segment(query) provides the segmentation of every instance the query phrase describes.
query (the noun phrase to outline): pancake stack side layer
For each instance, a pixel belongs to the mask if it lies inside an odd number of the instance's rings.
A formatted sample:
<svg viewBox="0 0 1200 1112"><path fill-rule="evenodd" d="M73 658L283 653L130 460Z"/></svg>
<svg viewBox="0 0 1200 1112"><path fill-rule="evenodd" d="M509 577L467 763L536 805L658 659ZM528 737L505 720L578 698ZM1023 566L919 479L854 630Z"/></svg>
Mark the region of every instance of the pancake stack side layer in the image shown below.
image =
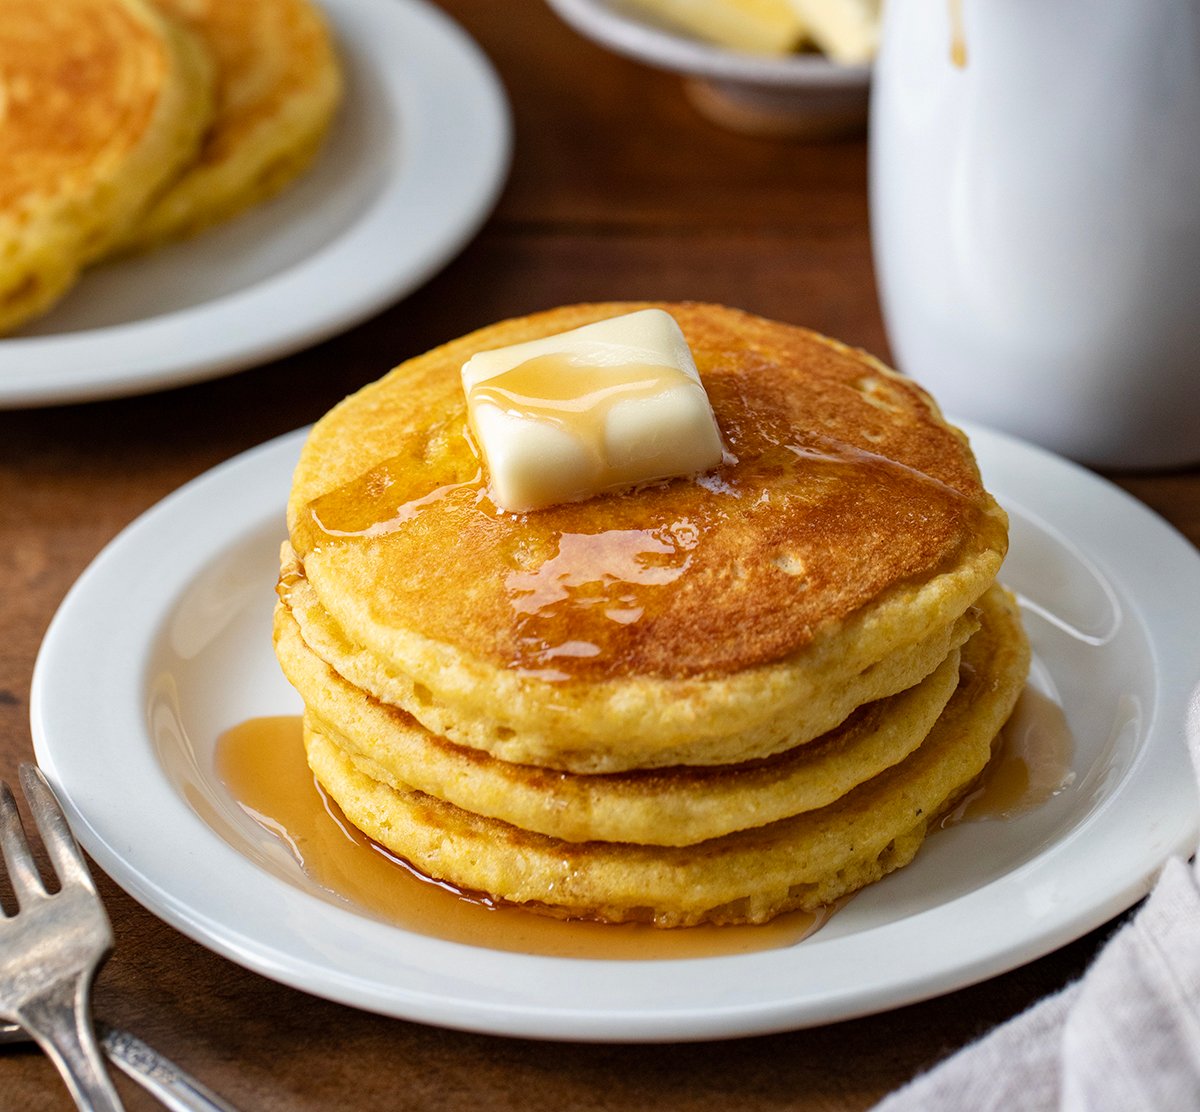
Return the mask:
<svg viewBox="0 0 1200 1112"><path fill-rule="evenodd" d="M1024 683L1030 655L1013 599L995 581L1007 547L1007 518L983 487L968 443L922 390L866 355L808 331L711 304L663 304L687 339L728 451L712 471L518 515L497 508L469 434L459 368L473 355L652 306L616 303L564 307L482 329L408 362L339 405L312 429L293 479L275 617L276 656L305 703L305 749L318 782L357 827L428 876L470 894L549 915L662 925L763 922L788 909L815 910L909 862L934 822L976 785Z"/></svg>
<svg viewBox="0 0 1200 1112"><path fill-rule="evenodd" d="M272 195L296 178L310 163L329 127L341 90L340 69L326 23L308 0L0 0L0 333L10 331L53 307L73 286L85 268L103 258L187 236Z"/></svg>

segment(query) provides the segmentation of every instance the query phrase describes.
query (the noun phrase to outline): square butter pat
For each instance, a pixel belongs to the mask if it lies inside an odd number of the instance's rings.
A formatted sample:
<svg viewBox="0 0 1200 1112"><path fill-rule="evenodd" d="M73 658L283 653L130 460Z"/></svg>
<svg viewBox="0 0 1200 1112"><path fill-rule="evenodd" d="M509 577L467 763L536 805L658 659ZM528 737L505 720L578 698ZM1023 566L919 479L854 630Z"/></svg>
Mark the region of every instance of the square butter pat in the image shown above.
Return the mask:
<svg viewBox="0 0 1200 1112"><path fill-rule="evenodd" d="M639 483L696 474L721 463L722 449L718 428L688 345L673 317L660 309L646 309L591 324L557 335L477 354L461 367L469 421L488 470L492 497L502 509L517 513L581 499Z"/></svg>

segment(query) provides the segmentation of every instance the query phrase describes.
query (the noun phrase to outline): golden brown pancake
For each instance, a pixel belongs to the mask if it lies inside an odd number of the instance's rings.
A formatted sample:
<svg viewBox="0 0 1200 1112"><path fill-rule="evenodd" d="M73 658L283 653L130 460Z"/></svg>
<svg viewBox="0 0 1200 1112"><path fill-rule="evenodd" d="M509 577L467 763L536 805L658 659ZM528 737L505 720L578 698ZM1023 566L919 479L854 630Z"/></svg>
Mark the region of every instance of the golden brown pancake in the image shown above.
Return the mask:
<svg viewBox="0 0 1200 1112"><path fill-rule="evenodd" d="M574 842L549 837L470 812L413 789L392 787L374 779L308 717L304 735L310 764L318 780L356 826L426 874L459 887L553 915L681 926L704 922L762 922L783 911L798 908L815 910L909 862L934 822L963 796L986 766L999 731L1022 689L1030 655L1013 599L996 589L981 600L982 628L965 646L959 687L923 743L910 756L821 809L689 846L670 847L596 841Z"/></svg>
<svg viewBox="0 0 1200 1112"><path fill-rule="evenodd" d="M397 708L421 706L420 725L435 734L448 733L466 745L482 749L503 760L524 760L528 738L494 733L494 718L463 723L422 691L412 677L360 646L353 644L322 607L289 545L285 543L281 552L280 601L297 624L306 646L352 685L381 702ZM927 632L920 640L855 673L843 677L835 688L814 691L816 681L812 675L799 677L807 685L804 691L791 693L792 714L786 726L786 740L780 751L818 736L839 724L858 706L907 689L929 675L966 636L963 617ZM710 764L707 751L698 744L679 746L677 763ZM660 748L646 767L658 767L668 764L669 749ZM585 758L583 771L595 771Z"/></svg>
<svg viewBox="0 0 1200 1112"><path fill-rule="evenodd" d="M510 761L592 773L681 764L727 764L765 758L829 731L858 703L893 694L922 678L895 668L936 630L947 631L993 581L1007 546L1005 516L983 488L967 442L920 389L866 355L808 331L713 305L663 304L684 330L731 457L716 472L517 516L496 509L468 437L458 368L475 352L552 334L646 305L606 304L563 308L492 326L409 361L333 410L312 430L295 475L289 507L290 538L304 578L347 646L408 683L395 702L432 732ZM850 708L839 693L858 683Z"/></svg>
<svg viewBox="0 0 1200 1112"><path fill-rule="evenodd" d="M957 686L959 655L957 648L923 681L897 695L860 706L839 726L817 740L768 759L729 766L678 767L601 775L582 775L507 762L434 736L405 712L364 695L308 648L291 613L282 604L276 611L275 649L286 676L302 695L312 725L374 779L401 790L414 789L482 815L567 841L624 841L663 845L687 845L824 806L907 756L921 743ZM979 627L975 618L961 620L956 640L963 642Z"/></svg>
<svg viewBox="0 0 1200 1112"><path fill-rule="evenodd" d="M275 614L276 655L304 701L307 758L320 783L356 826L435 880L553 915L673 925L763 921L785 910L825 905L909 861L935 818L957 801L981 773L1023 683L1030 656L1013 600L993 583L1007 546L1007 519L982 486L969 446L920 389L865 355L810 332L717 306L667 303L693 354L728 450L717 470L521 514L498 509L470 437L458 369L473 355L648 306L615 304L571 307L493 326L416 358L341 404L313 428L294 475Z"/></svg>
<svg viewBox="0 0 1200 1112"><path fill-rule="evenodd" d="M211 68L201 47L186 31L164 20L140 0L0 0L0 331L7 331L48 308L70 287L85 264L101 255L141 212L150 197L193 156L211 115Z"/></svg>
<svg viewBox="0 0 1200 1112"><path fill-rule="evenodd" d="M328 128L341 92L340 72L329 30L319 10L308 0L152 0L163 13L187 26L205 45L217 63L216 113L197 158L129 233L123 246L141 248L196 232L272 196L299 175L312 161Z"/></svg>

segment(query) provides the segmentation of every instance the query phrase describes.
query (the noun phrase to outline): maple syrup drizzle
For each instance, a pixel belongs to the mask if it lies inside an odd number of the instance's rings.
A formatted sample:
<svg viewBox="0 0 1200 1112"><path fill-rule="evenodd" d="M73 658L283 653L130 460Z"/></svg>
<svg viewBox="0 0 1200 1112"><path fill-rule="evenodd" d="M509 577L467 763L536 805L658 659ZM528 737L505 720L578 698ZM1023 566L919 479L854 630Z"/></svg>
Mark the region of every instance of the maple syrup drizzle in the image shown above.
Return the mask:
<svg viewBox="0 0 1200 1112"><path fill-rule="evenodd" d="M968 59L963 12L963 0L948 0L949 5L951 32L950 57L953 64L960 69L966 67Z"/></svg>
<svg viewBox="0 0 1200 1112"><path fill-rule="evenodd" d="M490 949L547 956L597 959L654 960L706 957L789 947L803 940L822 926L834 910L788 913L760 926L709 926L664 930L641 924L608 924L584 921L562 921L467 895L424 876L358 831L316 784L305 760L299 716L250 719L221 735L214 755L217 774L243 810L287 849L311 883L375 917L415 933Z"/></svg>
<svg viewBox="0 0 1200 1112"><path fill-rule="evenodd" d="M1013 818L1039 808L1071 785L1075 776L1072 767L1074 744L1071 732L1061 707L1042 693L1026 686L1001 734L996 752L979 783L942 822L943 827L965 822Z"/></svg>
<svg viewBox="0 0 1200 1112"><path fill-rule="evenodd" d="M673 389L703 390L700 385L678 368L664 365L633 363L616 366L590 366L557 353L532 358L473 386L468 395L471 406L488 405L514 415L549 422L574 434L598 460L605 455L603 444L608 417L616 404L655 397ZM602 485L622 482L621 474L615 471Z"/></svg>
<svg viewBox="0 0 1200 1112"><path fill-rule="evenodd" d="M394 533L420 516L422 512L441 503L451 503L455 506L465 508L475 503L482 489L482 472L477 469L473 476L445 484L430 490L418 470L415 474L410 460L402 457L379 464L351 484L333 491L315 500L310 507L311 526L320 537L332 540L366 540Z"/></svg>
<svg viewBox="0 0 1200 1112"><path fill-rule="evenodd" d="M604 649L596 640L571 635L573 615L590 608L601 621L625 626L638 622L653 603L654 592L677 581L687 570L701 530L686 518L651 529L612 529L597 533L563 533L558 537L556 553L532 569L515 568L506 574L505 583L517 631L521 670L549 680L569 680L570 676L558 663L566 660L598 656Z"/></svg>
<svg viewBox="0 0 1200 1112"><path fill-rule="evenodd" d="M870 573L894 565L894 535L906 535L914 574L927 574L957 560L953 537L1003 528L985 514L980 501L923 472L853 446L814 435L799 443L765 423L728 429L735 456L706 476L660 484L596 508L595 502L570 504L522 515L505 514L490 501L465 426L443 430L446 463L431 480L422 441L311 503L299 548L324 551L359 545L384 545L386 566L448 568L446 583L389 581L389 590L431 635L455 644L462 631L453 620L462 600L434 592L463 586L455 567L465 562L501 569L501 596L489 620L500 636L488 649L499 666L548 681L616 676L630 666L630 647L676 637L665 654L678 676L749 667L793 650L790 633L780 626L777 643L756 644L757 658L728 660L720 655L733 640L688 633L672 615L687 581L704 584L691 597L709 597L709 587L740 573L728 539L733 532L776 538L784 546L773 566L802 569L804 574L778 575L769 559L747 565L764 582L726 596L749 607L768 595L800 625L826 579L852 609L882 589ZM829 539L850 516L874 523L854 551L858 573L850 582L823 558ZM913 537L910 516L917 505L926 528ZM727 613L729 624L754 620L752 614Z"/></svg>

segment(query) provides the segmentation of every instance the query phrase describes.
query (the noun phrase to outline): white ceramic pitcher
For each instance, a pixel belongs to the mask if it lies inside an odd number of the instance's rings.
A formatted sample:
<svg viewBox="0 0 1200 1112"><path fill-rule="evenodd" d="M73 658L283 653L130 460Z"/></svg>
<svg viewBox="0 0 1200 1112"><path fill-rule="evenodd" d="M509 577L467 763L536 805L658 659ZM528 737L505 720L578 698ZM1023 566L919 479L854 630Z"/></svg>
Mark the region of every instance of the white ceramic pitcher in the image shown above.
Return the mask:
<svg viewBox="0 0 1200 1112"><path fill-rule="evenodd" d="M888 0L871 104L871 216L876 268L887 329L899 367L929 389L948 412L1009 431L1091 464L1115 468L1165 467L1200 461L1200 0Z"/></svg>

